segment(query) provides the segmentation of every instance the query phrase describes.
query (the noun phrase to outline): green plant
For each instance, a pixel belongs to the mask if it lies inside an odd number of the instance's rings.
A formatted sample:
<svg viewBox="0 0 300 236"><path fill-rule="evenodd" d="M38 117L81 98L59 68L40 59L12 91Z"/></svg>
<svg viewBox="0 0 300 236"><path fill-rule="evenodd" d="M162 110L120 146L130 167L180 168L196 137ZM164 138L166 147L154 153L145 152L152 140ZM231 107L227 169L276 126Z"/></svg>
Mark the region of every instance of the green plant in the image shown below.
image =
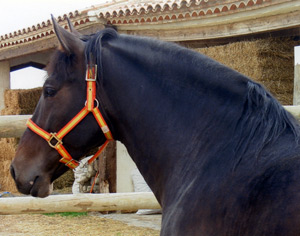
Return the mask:
<svg viewBox="0 0 300 236"><path fill-rule="evenodd" d="M87 216L87 212L63 212L61 213L44 213L44 215L49 216L56 216L71 217L76 217Z"/></svg>

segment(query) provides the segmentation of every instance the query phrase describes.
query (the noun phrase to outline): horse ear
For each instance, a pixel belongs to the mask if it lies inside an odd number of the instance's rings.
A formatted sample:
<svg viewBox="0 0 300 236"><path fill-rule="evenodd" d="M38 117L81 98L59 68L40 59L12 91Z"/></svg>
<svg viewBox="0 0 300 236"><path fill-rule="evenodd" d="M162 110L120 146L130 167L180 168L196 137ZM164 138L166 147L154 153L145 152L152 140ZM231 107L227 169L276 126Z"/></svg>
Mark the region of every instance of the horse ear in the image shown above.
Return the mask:
<svg viewBox="0 0 300 236"><path fill-rule="evenodd" d="M58 24L53 16L52 14L51 16L54 29L55 32L60 44L58 49L64 52L69 55L72 54L80 54L84 52L84 50L85 46L83 41L82 41L72 33L69 32L62 27Z"/></svg>
<svg viewBox="0 0 300 236"><path fill-rule="evenodd" d="M83 35L77 31L69 18L67 18L68 25L71 33L72 33L79 38Z"/></svg>

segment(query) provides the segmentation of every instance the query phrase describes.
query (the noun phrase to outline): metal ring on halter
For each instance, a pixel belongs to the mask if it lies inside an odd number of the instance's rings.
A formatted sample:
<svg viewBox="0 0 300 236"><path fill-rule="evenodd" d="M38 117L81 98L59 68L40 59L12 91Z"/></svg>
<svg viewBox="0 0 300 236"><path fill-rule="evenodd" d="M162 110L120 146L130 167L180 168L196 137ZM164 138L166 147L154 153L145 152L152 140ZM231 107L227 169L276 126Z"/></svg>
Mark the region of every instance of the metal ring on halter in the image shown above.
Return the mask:
<svg viewBox="0 0 300 236"><path fill-rule="evenodd" d="M94 102L96 102L96 107L99 108L99 101L95 98ZM87 102L86 100L85 103L85 107L87 103Z"/></svg>

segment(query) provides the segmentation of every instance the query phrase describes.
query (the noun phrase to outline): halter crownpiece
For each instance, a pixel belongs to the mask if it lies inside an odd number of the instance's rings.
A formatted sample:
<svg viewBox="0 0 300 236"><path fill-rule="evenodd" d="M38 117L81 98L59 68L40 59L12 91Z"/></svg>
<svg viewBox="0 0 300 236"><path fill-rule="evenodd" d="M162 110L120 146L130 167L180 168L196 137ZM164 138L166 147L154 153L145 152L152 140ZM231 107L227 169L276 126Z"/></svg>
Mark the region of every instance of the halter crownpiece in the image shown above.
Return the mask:
<svg viewBox="0 0 300 236"><path fill-rule="evenodd" d="M93 162L101 153L107 145L113 138L112 134L103 117L98 107L99 103L96 97L96 87L97 69L97 65L92 65L88 64L86 73L87 89L87 99L84 108L72 119L57 133L50 133L41 128L30 119L26 123L27 127L35 133L47 141L50 147L56 149L62 157L59 161L67 166L72 169L76 168L80 163L72 158L72 157L64 147L62 141L63 137L69 133L75 127L91 112L94 116L97 122L100 127L106 138L105 143L101 147L88 162L89 164Z"/></svg>

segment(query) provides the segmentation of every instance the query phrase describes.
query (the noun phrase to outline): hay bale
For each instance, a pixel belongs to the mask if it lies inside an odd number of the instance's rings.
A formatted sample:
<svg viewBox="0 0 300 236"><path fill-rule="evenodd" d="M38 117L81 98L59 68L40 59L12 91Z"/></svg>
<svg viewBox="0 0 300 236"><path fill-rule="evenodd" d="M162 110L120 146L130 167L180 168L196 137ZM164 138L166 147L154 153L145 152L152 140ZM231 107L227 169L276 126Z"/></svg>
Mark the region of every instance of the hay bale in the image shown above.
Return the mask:
<svg viewBox="0 0 300 236"><path fill-rule="evenodd" d="M265 39L260 39L256 40L230 43L226 45L194 49L220 62L261 83L284 105L291 105L293 100L294 74L294 47L300 43L288 38L269 38Z"/></svg>
<svg viewBox="0 0 300 236"><path fill-rule="evenodd" d="M1 111L1 115L15 115L32 114L37 104L42 92L42 88L35 88L33 89L22 89L12 90L8 89L6 90L4 95L5 101L5 108Z"/></svg>
<svg viewBox="0 0 300 236"><path fill-rule="evenodd" d="M15 90L6 90L4 96L5 102L5 108L1 111L1 115L15 115L32 114L37 104L42 91L42 88L34 88L36 89L20 90L21 89ZM3 191L17 192L14 182L10 174L9 169L10 164L15 155L19 139L15 138L2 138L0 141L0 186L0 190Z"/></svg>
<svg viewBox="0 0 300 236"><path fill-rule="evenodd" d="M28 115L33 113L34 112L34 108L25 109L19 108L5 108L1 110L1 115Z"/></svg>
<svg viewBox="0 0 300 236"><path fill-rule="evenodd" d="M13 193L17 193L18 192L15 185L14 181L11 176L9 171L10 163L11 165L11 160L6 160L8 161L1 161L0 166L1 170L0 183L0 190L1 192L6 191Z"/></svg>
<svg viewBox="0 0 300 236"><path fill-rule="evenodd" d="M13 156L14 157L19 140L18 138L1 138L0 141L0 161L3 161L12 160Z"/></svg>
<svg viewBox="0 0 300 236"><path fill-rule="evenodd" d="M56 180L53 183L53 189L55 190L59 190L67 188L71 188L73 184L74 180L74 175L73 170L70 169Z"/></svg>
<svg viewBox="0 0 300 236"><path fill-rule="evenodd" d="M17 192L14 181L11 176L10 173L9 168L12 160L15 155L16 147L17 149L18 139L14 138L4 138L0 139L0 187L0 191L6 191L13 192L13 193Z"/></svg>
<svg viewBox="0 0 300 236"><path fill-rule="evenodd" d="M38 101L40 97L42 92L42 88L34 88L32 89L18 89L14 90L8 89L5 92L5 106L11 108L31 109L36 107Z"/></svg>

